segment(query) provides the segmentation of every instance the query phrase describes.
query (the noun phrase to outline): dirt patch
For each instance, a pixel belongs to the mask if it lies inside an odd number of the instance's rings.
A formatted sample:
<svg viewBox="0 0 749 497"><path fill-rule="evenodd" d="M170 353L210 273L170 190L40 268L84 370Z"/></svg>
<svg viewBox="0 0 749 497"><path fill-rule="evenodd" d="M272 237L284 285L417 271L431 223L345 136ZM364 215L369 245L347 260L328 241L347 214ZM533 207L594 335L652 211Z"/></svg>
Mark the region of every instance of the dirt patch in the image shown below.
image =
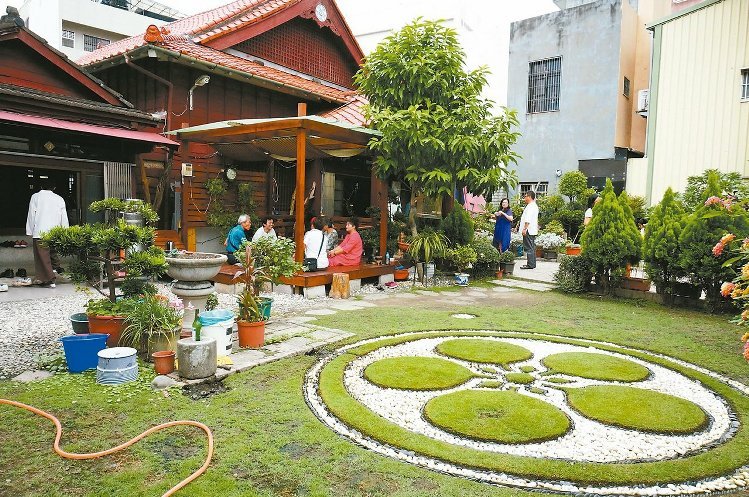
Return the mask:
<svg viewBox="0 0 749 497"><path fill-rule="evenodd" d="M230 389L221 381L215 381L211 382L205 382L203 383L186 385L182 390L184 395L189 397L193 400L199 400L207 398L214 395L227 392Z"/></svg>

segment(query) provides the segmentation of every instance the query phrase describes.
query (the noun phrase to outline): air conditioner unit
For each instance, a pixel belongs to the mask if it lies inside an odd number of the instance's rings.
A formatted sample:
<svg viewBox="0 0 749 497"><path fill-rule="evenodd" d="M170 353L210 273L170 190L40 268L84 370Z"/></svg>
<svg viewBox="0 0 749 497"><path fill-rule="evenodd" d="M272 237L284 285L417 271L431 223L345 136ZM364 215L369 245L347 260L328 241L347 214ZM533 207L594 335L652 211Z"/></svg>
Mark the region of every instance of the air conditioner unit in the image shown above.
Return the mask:
<svg viewBox="0 0 749 497"><path fill-rule="evenodd" d="M638 91L637 108L637 113L647 113L649 105L649 89L643 89Z"/></svg>

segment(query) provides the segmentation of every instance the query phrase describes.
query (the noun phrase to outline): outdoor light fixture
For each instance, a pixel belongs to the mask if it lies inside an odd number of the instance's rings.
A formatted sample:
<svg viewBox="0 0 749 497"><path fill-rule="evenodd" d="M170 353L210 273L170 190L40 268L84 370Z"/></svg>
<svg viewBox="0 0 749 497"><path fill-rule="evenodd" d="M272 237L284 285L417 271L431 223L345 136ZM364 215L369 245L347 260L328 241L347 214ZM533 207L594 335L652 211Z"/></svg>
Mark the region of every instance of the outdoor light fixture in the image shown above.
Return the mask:
<svg viewBox="0 0 749 497"><path fill-rule="evenodd" d="M198 87L203 86L208 83L209 83L210 79L210 75L202 75L196 79L194 85L190 88L189 93L189 109L193 111L193 91Z"/></svg>

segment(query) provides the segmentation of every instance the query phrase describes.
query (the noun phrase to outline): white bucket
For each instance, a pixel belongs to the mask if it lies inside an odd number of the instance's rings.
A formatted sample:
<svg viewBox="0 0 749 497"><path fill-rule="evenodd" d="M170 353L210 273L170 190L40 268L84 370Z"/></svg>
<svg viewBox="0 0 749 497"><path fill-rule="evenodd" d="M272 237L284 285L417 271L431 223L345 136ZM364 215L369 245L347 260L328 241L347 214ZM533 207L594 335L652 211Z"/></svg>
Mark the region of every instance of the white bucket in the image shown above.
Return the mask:
<svg viewBox="0 0 749 497"><path fill-rule="evenodd" d="M230 319L211 325L204 325L201 329L201 338L213 338L216 340L217 350L217 356L225 356L232 353L232 335L234 323L234 319Z"/></svg>
<svg viewBox="0 0 749 497"><path fill-rule="evenodd" d="M138 376L138 367L136 355L137 353L136 349L128 347L114 347L101 350L98 353L98 363L96 375L96 380L98 384L113 385L117 385L136 380Z"/></svg>

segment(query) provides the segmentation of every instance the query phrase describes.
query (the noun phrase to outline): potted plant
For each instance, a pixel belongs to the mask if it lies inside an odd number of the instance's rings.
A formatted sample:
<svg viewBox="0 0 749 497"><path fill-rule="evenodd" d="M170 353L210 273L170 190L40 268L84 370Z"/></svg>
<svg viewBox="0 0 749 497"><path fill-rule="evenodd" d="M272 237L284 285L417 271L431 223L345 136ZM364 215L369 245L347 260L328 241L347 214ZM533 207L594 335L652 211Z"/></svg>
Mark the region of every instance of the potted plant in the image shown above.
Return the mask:
<svg viewBox="0 0 749 497"><path fill-rule="evenodd" d="M580 244L569 242L568 242L565 247L566 248L565 253L566 251L566 255L570 255L572 256L579 255L581 251L581 247Z"/></svg>
<svg viewBox="0 0 749 497"><path fill-rule="evenodd" d="M508 250L503 252L499 255L500 270L501 269L505 275L512 275L514 270L515 260L515 255L512 251Z"/></svg>
<svg viewBox="0 0 749 497"><path fill-rule="evenodd" d="M416 267L416 271L419 278L422 282L425 282L425 264L431 263L434 258L442 256L448 248L448 241L444 234L429 229L425 229L413 237L408 252L411 257L417 262ZM427 277L430 275L427 270Z"/></svg>
<svg viewBox="0 0 749 497"><path fill-rule="evenodd" d="M456 270L455 277L456 284L460 286L467 286L468 284L469 275L465 271L473 265L477 260L477 254L473 247L469 245L460 245L451 249L447 249L443 257L444 261L448 264L450 268Z"/></svg>
<svg viewBox="0 0 749 497"><path fill-rule="evenodd" d="M559 234L548 232L541 232L536 239L536 245L542 249L544 258L549 259L556 259L557 254L560 249L565 246L566 242L565 238Z"/></svg>
<svg viewBox="0 0 749 497"><path fill-rule="evenodd" d="M120 343L136 348L147 361L151 358L152 353L162 351L176 351L176 344L180 333L184 308L180 299L176 297L146 294L141 298L134 301L125 318L125 324Z"/></svg>
<svg viewBox="0 0 749 497"><path fill-rule="evenodd" d="M124 298L114 301L107 298L101 299L90 299L86 305L86 313L88 320L90 333L101 334L108 334L107 345L113 347L118 345L124 326L124 322L127 315L134 305L134 301L129 298Z"/></svg>
<svg viewBox="0 0 749 497"><path fill-rule="evenodd" d="M509 250L516 254L517 257L521 257L523 254L523 238L521 234L513 231L511 234L511 239L510 243Z"/></svg>
<svg viewBox="0 0 749 497"><path fill-rule="evenodd" d="M243 257L241 261L244 270L238 274L244 284L244 288L237 296L237 302L239 310L237 322L239 346L256 348L261 347L264 341L265 322L266 318L260 305L258 290L262 282L271 281L263 267L255 266L255 261L252 255L252 246L245 244Z"/></svg>

